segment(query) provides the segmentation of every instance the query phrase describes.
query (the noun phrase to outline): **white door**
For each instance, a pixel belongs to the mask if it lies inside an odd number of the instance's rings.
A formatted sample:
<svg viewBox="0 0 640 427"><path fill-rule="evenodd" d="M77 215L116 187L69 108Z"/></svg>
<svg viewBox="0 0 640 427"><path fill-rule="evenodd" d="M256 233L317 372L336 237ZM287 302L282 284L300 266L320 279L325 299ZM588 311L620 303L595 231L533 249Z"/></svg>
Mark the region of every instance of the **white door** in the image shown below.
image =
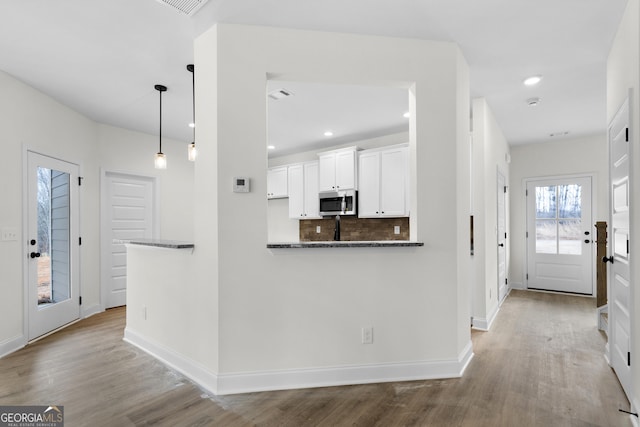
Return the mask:
<svg viewBox="0 0 640 427"><path fill-rule="evenodd" d="M142 177L108 172L105 175L105 205L103 223L104 236L103 241L103 280L106 290L105 308L126 305L126 249L122 241L143 238L152 238L154 234L154 188L155 182L153 178Z"/></svg>
<svg viewBox="0 0 640 427"><path fill-rule="evenodd" d="M507 293L508 287L507 283L506 264L507 237L506 226L506 193L507 189L504 175L498 171L497 176L497 241L498 245L497 249L498 269L498 289L499 303L503 300Z"/></svg>
<svg viewBox="0 0 640 427"><path fill-rule="evenodd" d="M79 269L79 213L78 190L79 169L77 165L29 151L27 155L27 207L28 211L26 260L28 264L26 282L27 289L28 339L32 340L75 320L80 317Z"/></svg>
<svg viewBox="0 0 640 427"><path fill-rule="evenodd" d="M591 209L591 177L568 177L555 179L535 180L527 182L527 252L528 256L527 273L527 288L536 289L593 295L593 258Z"/></svg>
<svg viewBox="0 0 640 427"><path fill-rule="evenodd" d="M618 377L627 395L630 396L631 376L630 360L631 332L630 260L629 245L629 214L630 198L632 194L630 175L629 130L629 109L627 100L616 115L609 127L608 133L610 158L610 225L608 234L609 250L610 256L607 260L613 263L609 268L609 312L610 362Z"/></svg>

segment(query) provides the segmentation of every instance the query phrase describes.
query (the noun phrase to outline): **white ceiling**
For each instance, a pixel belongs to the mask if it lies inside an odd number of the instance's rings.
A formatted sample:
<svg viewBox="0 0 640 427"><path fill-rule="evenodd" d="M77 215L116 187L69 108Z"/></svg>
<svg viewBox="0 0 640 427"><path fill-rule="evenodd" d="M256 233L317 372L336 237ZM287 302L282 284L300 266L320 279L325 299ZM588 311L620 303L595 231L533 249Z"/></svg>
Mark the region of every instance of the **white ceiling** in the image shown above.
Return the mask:
<svg viewBox="0 0 640 427"><path fill-rule="evenodd" d="M191 75L185 66L193 62L193 39L217 22L226 22L458 42L471 69L471 97L485 97L510 144L549 141L551 133L569 131L567 137L606 132L605 101L606 58L627 0L361 0L211 0L190 18L155 0L1 0L0 5L0 69L12 75L98 122L154 134L158 132L158 94L153 84L165 84L169 89L163 96L163 136L191 142ZM396 114L407 94L386 88L334 88L278 82L275 88L284 86L296 94L290 100L299 116L293 122L286 111L270 112L269 132L272 143L283 148L296 141L317 145L328 140L317 133L330 126L335 134L332 144L404 128L406 119ZM523 86L523 78L539 73L545 77L534 89ZM527 107L527 98L542 97L539 107Z"/></svg>

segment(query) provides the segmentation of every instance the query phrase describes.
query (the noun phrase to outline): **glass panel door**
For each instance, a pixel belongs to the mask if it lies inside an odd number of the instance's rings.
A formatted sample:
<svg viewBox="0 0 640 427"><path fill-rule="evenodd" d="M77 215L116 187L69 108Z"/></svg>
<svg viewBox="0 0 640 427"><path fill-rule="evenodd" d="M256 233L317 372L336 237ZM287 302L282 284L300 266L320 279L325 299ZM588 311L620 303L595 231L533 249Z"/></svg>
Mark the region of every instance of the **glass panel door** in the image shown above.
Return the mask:
<svg viewBox="0 0 640 427"><path fill-rule="evenodd" d="M35 338L79 318L79 307L78 206L77 200L78 186L73 184L77 182L78 169L76 165L28 151L28 171L27 194L29 217L28 226L27 259L29 272L26 283L28 299L27 303L29 316L29 339Z"/></svg>
<svg viewBox="0 0 640 427"><path fill-rule="evenodd" d="M547 179L538 181L532 180L527 183L527 215L528 219L527 266L527 288L540 289L587 294L593 294L593 282L592 271L593 255L591 213L591 177L586 177Z"/></svg>
<svg viewBox="0 0 640 427"><path fill-rule="evenodd" d="M58 303L69 299L71 294L70 283L70 174L65 172L38 166L37 171L37 245L37 269L38 305Z"/></svg>

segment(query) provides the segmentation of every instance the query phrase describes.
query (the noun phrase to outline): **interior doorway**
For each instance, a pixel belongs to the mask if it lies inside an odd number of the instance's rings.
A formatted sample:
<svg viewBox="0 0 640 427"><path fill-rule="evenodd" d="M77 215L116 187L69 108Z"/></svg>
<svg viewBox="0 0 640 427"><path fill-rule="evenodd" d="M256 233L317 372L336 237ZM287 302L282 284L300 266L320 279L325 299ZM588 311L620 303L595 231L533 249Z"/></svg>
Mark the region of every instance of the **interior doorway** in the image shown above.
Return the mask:
<svg viewBox="0 0 640 427"><path fill-rule="evenodd" d="M109 308L126 305L126 290L127 286L126 267L126 250L124 242L131 239L152 238L156 235L156 179L151 177L112 172L105 172L102 181L102 258L102 267L103 299L105 308Z"/></svg>
<svg viewBox="0 0 640 427"><path fill-rule="evenodd" d="M27 221L26 226L27 245L26 268L26 311L28 319L27 336L29 341L80 318L79 260L79 212L78 193L79 166L65 161L50 157L31 151L27 151L26 196Z"/></svg>
<svg viewBox="0 0 640 427"><path fill-rule="evenodd" d="M593 295L592 195L591 176L572 176L527 181L526 188L527 224L527 269L526 278L527 288L589 295Z"/></svg>
<svg viewBox="0 0 640 427"><path fill-rule="evenodd" d="M626 394L630 398L632 382L631 375L632 321L633 311L631 278L630 229L630 208L633 195L630 162L630 115L628 98L623 104L608 128L609 158L610 224L608 234L608 256L603 261L610 262L608 286L609 290L609 355L610 362Z"/></svg>
<svg viewBox="0 0 640 427"><path fill-rule="evenodd" d="M497 236L498 284L498 302L501 303L508 293L507 272L507 244L506 207L507 187L505 177L499 170L497 176Z"/></svg>

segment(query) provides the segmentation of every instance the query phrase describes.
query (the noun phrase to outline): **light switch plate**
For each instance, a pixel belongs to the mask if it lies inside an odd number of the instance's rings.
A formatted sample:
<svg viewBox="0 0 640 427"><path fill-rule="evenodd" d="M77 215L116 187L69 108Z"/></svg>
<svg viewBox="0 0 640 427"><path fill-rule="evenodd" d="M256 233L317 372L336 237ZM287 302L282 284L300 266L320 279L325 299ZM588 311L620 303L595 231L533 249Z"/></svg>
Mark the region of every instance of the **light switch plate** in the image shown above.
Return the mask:
<svg viewBox="0 0 640 427"><path fill-rule="evenodd" d="M12 227L3 227L1 230L1 235L0 239L3 241L17 241L18 239L18 233L16 228Z"/></svg>
<svg viewBox="0 0 640 427"><path fill-rule="evenodd" d="M398 225L394 226L394 234L399 235L400 233L400 226L396 226Z"/></svg>

